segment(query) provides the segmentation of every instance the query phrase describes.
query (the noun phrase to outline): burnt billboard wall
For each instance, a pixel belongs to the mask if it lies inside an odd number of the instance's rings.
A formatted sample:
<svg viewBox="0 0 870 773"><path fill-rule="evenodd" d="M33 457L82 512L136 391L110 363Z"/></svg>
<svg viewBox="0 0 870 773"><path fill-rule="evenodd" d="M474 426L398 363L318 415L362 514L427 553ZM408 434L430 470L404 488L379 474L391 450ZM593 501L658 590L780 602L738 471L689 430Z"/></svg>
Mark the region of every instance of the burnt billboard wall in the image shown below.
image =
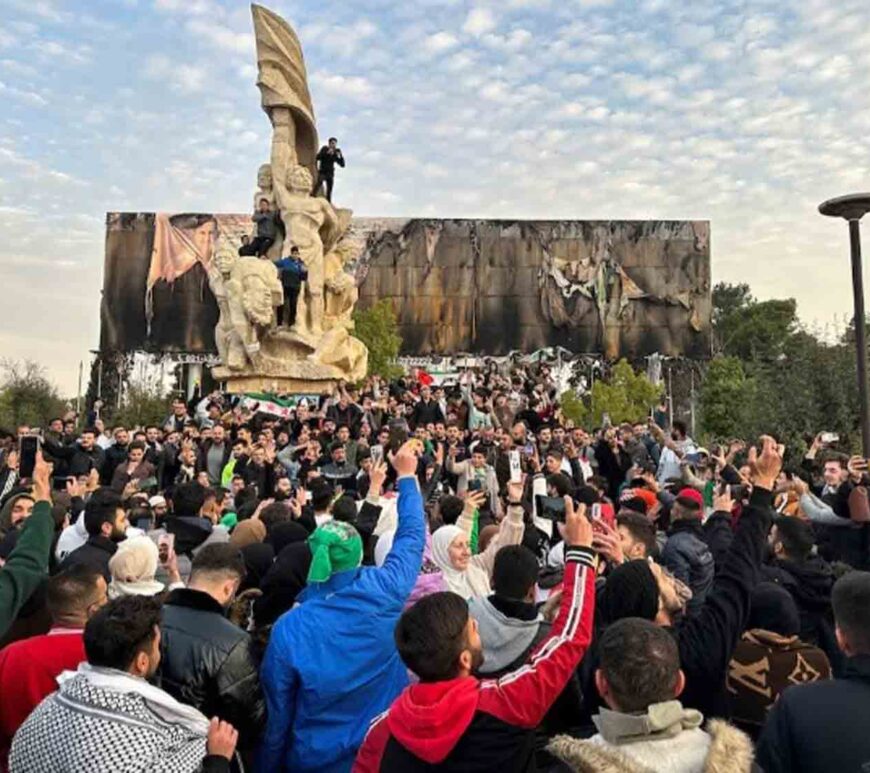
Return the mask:
<svg viewBox="0 0 870 773"><path fill-rule="evenodd" d="M635 358L656 352L706 359L710 350L711 285L709 224L704 221L543 221L376 219L357 218L351 226L365 247L353 270L360 288L360 306L365 307L382 298L390 299L398 315L404 354L416 355L466 352L495 355L559 345L573 351ZM101 337L102 351L147 351L213 354L213 329L219 314L204 271L221 239L235 245L251 227L249 215L114 213L108 214Z"/></svg>

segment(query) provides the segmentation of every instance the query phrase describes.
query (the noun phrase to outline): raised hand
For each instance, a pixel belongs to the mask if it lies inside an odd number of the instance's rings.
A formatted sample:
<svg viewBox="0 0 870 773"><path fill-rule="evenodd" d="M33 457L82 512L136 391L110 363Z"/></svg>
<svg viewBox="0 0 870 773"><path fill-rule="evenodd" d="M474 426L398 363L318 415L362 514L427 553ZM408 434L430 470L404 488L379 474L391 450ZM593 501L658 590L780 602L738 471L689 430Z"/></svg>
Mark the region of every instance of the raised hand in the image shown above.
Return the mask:
<svg viewBox="0 0 870 773"><path fill-rule="evenodd" d="M721 493L717 493L713 498L713 508L714 512L726 512L730 514L733 510L734 504L730 486L725 486L723 491Z"/></svg>
<svg viewBox="0 0 870 773"><path fill-rule="evenodd" d="M399 477L411 476L416 474L418 463L418 458L423 450L422 442L416 438L412 438L403 444L396 454L391 459L393 466Z"/></svg>
<svg viewBox="0 0 870 773"><path fill-rule="evenodd" d="M42 454L41 450L37 450L32 480L34 500L38 502L43 501L51 503L51 477L53 465L45 460Z"/></svg>
<svg viewBox="0 0 870 773"><path fill-rule="evenodd" d="M471 513L481 508L486 500L486 493L478 489L478 491L467 491L465 498L465 510L467 513Z"/></svg>
<svg viewBox="0 0 870 773"><path fill-rule="evenodd" d="M592 547L593 539L593 531L592 524L586 516L586 505L581 503L575 506L573 499L567 494L564 498L565 504L565 519L564 538L566 546L573 547Z"/></svg>
<svg viewBox="0 0 870 773"><path fill-rule="evenodd" d="M621 564L626 560L622 549L618 532L603 520L597 520L593 526L593 534L592 545L598 552L612 563L616 565Z"/></svg>
<svg viewBox="0 0 870 773"><path fill-rule="evenodd" d="M508 498L509 502L519 502L522 498L524 490L524 478L519 481L510 481L507 485Z"/></svg>
<svg viewBox="0 0 870 773"><path fill-rule="evenodd" d="M772 491L775 485L776 479L782 469L785 447L777 442L773 437L765 435L761 437L762 449L760 455L756 447L750 448L748 456L748 465L751 471L751 480L754 485Z"/></svg>
<svg viewBox="0 0 870 773"><path fill-rule="evenodd" d="M370 479L369 496L376 498L380 497L387 475L387 465L382 459L373 464L372 468L369 475Z"/></svg>

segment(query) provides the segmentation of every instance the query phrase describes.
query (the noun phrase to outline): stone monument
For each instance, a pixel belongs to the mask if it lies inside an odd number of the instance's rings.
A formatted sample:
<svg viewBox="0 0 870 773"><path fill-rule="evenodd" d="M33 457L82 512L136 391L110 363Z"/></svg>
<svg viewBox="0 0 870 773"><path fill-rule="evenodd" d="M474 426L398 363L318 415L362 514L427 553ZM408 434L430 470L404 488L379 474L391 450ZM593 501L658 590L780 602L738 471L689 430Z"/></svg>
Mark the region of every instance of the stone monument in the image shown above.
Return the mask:
<svg viewBox="0 0 870 773"><path fill-rule="evenodd" d="M352 312L359 295L353 277L344 269L361 255L364 244L349 232L352 211L334 208L325 198L312 196L318 139L302 50L295 32L282 18L261 6L252 5L262 106L273 127L270 162L258 168L255 206L264 197L280 213L284 228L265 257L237 257L228 245L218 245L208 271L210 285L218 302L220 317L214 333L221 364L211 371L231 392L260 391L287 393L318 393L335 385L338 380L357 381L366 375L368 353L364 344L350 334L353 329ZM299 295L295 324L289 327L277 325L276 309L285 302L282 286L274 260L288 256L291 246L297 246L308 273Z"/></svg>

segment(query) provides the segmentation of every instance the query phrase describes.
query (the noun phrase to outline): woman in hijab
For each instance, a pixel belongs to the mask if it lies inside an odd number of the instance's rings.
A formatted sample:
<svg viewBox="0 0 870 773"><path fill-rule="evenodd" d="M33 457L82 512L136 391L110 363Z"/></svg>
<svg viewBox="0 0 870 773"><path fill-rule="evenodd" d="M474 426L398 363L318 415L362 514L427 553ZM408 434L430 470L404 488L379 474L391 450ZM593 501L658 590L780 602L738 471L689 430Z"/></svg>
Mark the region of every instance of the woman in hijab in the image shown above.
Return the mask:
<svg viewBox="0 0 870 773"><path fill-rule="evenodd" d="M427 532L420 573L414 586L405 604L405 609L409 608L425 596L448 590L442 571L434 561L432 555L432 536ZM395 531L389 531L378 538L374 551L374 562L377 567L382 567L392 548Z"/></svg>
<svg viewBox="0 0 870 773"><path fill-rule="evenodd" d="M184 587L177 569L174 565L174 554L170 554L169 560L164 566L171 580L167 587L155 579L159 556L158 547L149 537L139 536L123 540L109 562L111 581L108 588L108 594L111 599L132 595L153 596L178 587Z"/></svg>
<svg viewBox="0 0 870 773"><path fill-rule="evenodd" d="M498 534L491 539L485 551L473 556L469 546L469 535L474 517L468 513L468 507L459 518L456 525L446 525L439 528L432 536L432 559L440 569L448 589L468 599L474 596L488 596L492 591L490 581L496 554L502 546L521 544L524 534L523 509L519 506L510 506L506 517L501 521Z"/></svg>

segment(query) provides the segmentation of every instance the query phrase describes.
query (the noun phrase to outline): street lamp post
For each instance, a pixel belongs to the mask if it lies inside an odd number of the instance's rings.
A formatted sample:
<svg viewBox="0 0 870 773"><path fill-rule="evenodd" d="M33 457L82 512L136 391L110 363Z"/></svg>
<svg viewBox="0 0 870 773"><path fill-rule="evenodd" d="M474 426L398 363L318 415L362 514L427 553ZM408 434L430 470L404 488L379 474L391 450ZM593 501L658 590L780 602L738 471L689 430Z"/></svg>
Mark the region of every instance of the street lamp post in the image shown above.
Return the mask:
<svg viewBox="0 0 870 773"><path fill-rule="evenodd" d="M865 456L870 456L870 411L868 411L868 385L864 295L860 235L860 220L870 209L870 193L861 193L830 199L819 206L820 213L827 216L845 218L849 224L851 251L852 279L854 300L854 317L858 382L860 406L860 416L863 450Z"/></svg>

